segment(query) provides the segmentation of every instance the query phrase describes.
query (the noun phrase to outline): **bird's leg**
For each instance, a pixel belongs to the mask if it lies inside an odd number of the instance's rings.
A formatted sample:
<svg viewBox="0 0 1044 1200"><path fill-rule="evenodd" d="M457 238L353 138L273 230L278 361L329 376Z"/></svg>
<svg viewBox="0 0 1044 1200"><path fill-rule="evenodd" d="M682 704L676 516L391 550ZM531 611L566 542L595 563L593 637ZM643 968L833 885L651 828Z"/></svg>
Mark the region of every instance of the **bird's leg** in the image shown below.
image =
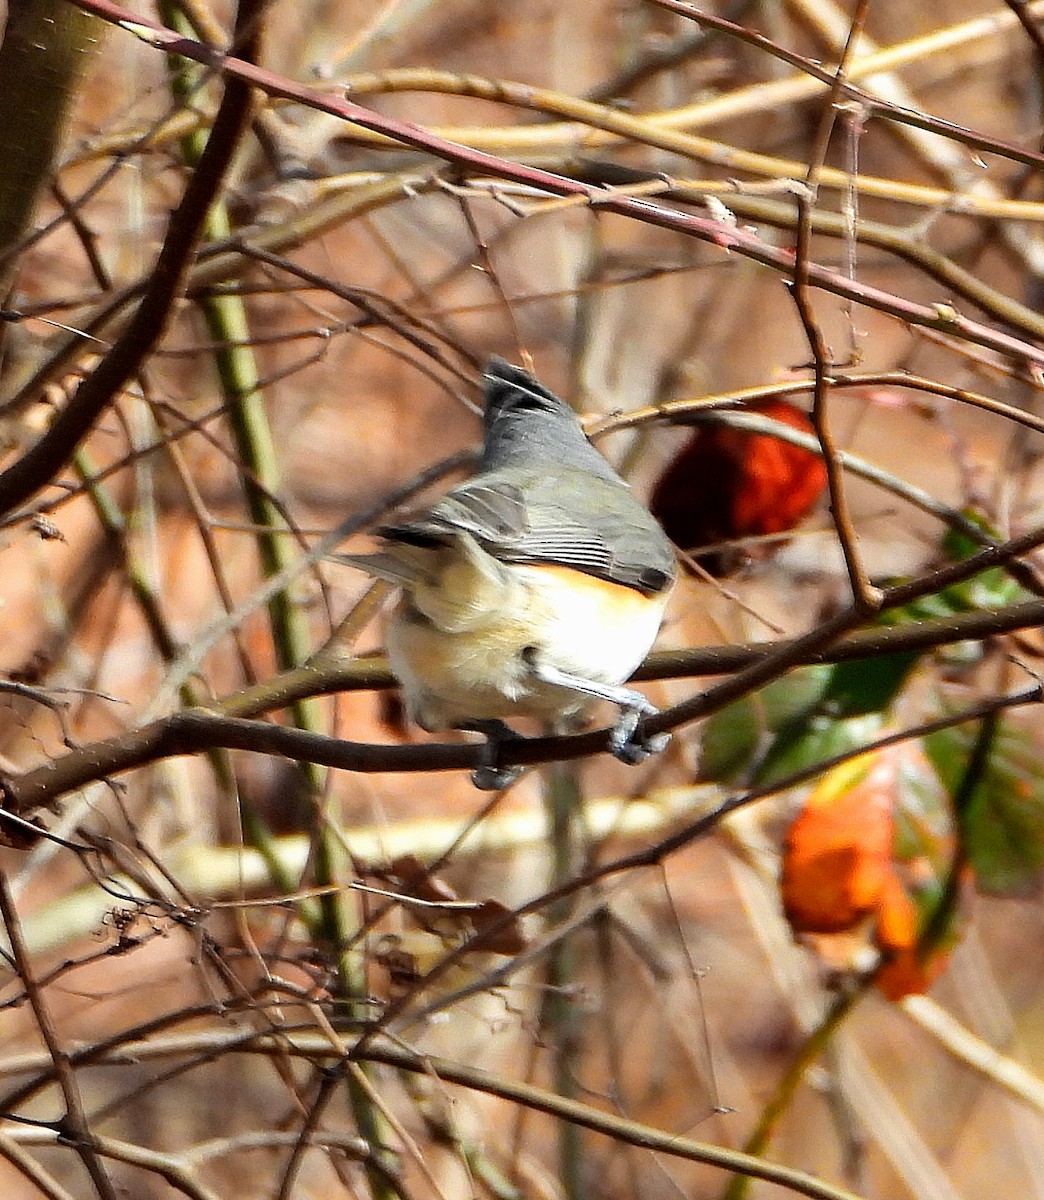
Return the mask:
<svg viewBox="0 0 1044 1200"><path fill-rule="evenodd" d="M517 767L502 767L499 762L500 747L506 742L519 739L520 735L499 719L469 721L456 726L462 730L482 733L487 738L481 749L480 761L472 773L471 778L474 785L481 790L502 790L517 780L523 771Z"/></svg>
<svg viewBox="0 0 1044 1200"><path fill-rule="evenodd" d="M610 736L610 748L615 757L630 765L640 763L650 756L663 750L671 739L667 732L646 738L640 728L641 718L659 711L641 692L620 686L604 684L567 673L549 664L539 661L534 652L527 656L527 662L535 677L542 682L608 701L620 707L620 714Z"/></svg>
<svg viewBox="0 0 1044 1200"><path fill-rule="evenodd" d="M623 698L616 701L621 707L620 715L610 734L610 748L615 757L629 765L635 765L664 750L670 741L670 734L665 732L646 737L640 728L642 718L660 711L641 693L631 689L619 689L628 698L626 704Z"/></svg>

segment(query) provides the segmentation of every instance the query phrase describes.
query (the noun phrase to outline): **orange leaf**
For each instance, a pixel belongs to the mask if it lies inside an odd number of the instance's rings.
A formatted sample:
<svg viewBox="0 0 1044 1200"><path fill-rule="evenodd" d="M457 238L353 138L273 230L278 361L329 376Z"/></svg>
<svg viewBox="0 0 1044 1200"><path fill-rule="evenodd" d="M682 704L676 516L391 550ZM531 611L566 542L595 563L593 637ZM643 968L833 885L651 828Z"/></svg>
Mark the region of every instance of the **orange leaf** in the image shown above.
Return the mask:
<svg viewBox="0 0 1044 1200"><path fill-rule="evenodd" d="M925 957L918 955L915 947L897 952L883 962L875 976L875 986L889 1001L896 1002L908 995L925 993L946 968L951 952L950 948L934 949Z"/></svg>
<svg viewBox="0 0 1044 1200"><path fill-rule="evenodd" d="M920 929L920 915L916 905L902 885L897 874L893 873L887 881L878 905L875 941L883 956L883 961L874 981L878 989L887 999L895 1002L907 995L924 993L947 966L953 943L934 947L926 954L917 952Z"/></svg>
<svg viewBox="0 0 1044 1200"><path fill-rule="evenodd" d="M879 948L886 953L896 953L915 950L918 938L919 914L914 902L906 892L894 871L890 871L883 885L876 909L877 916L875 940Z"/></svg>
<svg viewBox="0 0 1044 1200"><path fill-rule="evenodd" d="M739 443L738 449L743 471L743 487L737 490L733 507L736 535L778 533L794 527L813 507L826 487L826 471L821 459L814 453L767 435L745 435L736 430L721 430ZM768 402L758 409L761 414L806 432L811 432L811 423L804 413L784 402Z"/></svg>
<svg viewBox="0 0 1044 1200"><path fill-rule="evenodd" d="M821 958L854 963L872 941L882 958L874 983L885 997L895 1002L907 995L926 991L947 965L950 945L932 949L926 956L918 950L922 916L906 887L894 856L894 810L900 754L887 751L850 760L825 775L788 831L784 853L782 890L785 910L795 933L809 936Z"/></svg>
<svg viewBox="0 0 1044 1200"><path fill-rule="evenodd" d="M799 933L835 933L851 929L876 912L881 896L892 879L894 762L885 755L850 760L825 776L789 829L784 850L782 888L784 910L794 930Z"/></svg>

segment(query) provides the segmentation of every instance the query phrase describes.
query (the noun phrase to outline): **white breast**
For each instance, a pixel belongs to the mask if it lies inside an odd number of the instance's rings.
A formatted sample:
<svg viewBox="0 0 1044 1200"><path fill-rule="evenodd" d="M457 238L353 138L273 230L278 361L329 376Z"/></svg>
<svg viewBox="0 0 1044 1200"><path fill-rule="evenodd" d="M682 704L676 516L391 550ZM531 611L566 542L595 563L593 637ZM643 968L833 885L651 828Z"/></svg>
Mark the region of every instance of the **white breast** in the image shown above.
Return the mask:
<svg viewBox="0 0 1044 1200"><path fill-rule="evenodd" d="M601 580L574 572L518 565L510 569L526 584L535 610L543 613L533 624L544 631L539 641L547 661L565 672L601 683L618 684L626 680L643 661L654 643L668 598L668 591L651 598L636 591L607 585Z"/></svg>
<svg viewBox="0 0 1044 1200"><path fill-rule="evenodd" d="M646 656L656 637L668 594L651 598L569 570L515 564L502 566L513 584L503 592L503 603L463 629L443 630L428 620L404 598L389 624L387 646L392 669L401 681L411 718L429 731L472 721L528 715L549 720L582 710L589 701L575 692L535 680L522 652L533 646L538 659L564 672L593 682L615 685L627 679Z"/></svg>

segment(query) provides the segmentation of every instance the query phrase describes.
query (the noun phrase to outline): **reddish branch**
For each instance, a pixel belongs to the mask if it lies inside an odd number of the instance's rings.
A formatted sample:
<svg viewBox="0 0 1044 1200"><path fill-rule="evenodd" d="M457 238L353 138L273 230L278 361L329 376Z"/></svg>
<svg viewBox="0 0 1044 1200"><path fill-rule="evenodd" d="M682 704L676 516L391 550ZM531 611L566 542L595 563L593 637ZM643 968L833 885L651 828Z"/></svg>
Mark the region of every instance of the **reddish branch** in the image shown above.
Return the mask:
<svg viewBox="0 0 1044 1200"><path fill-rule="evenodd" d="M748 229L681 212L655 201L630 196L533 167L515 163L442 138L420 126L383 115L347 99L337 99L235 57L230 57L104 0L73 0L79 7L125 29L163 52L192 59L215 71L250 84L272 97L290 100L334 116L472 172L505 179L558 196L583 198L597 208L701 239L792 276L794 267L794 253L768 244ZM809 285L844 297L913 324L961 338L1040 369L1044 367L1044 349L968 319L946 305L922 305L858 281L848 279L818 264L809 264Z"/></svg>
<svg viewBox="0 0 1044 1200"><path fill-rule="evenodd" d="M44 435L25 454L0 474L0 511L7 513L26 501L61 470L105 408L136 373L160 338L194 258L208 211L220 192L227 168L251 117L252 91L245 81L231 72L203 154L179 204L171 216L167 234L142 299L130 323L93 372L83 382ZM256 47L258 22L249 20L237 40L245 67ZM252 14L254 4L243 4L240 9Z"/></svg>
<svg viewBox="0 0 1044 1200"><path fill-rule="evenodd" d="M848 99L858 104L868 115L927 131L957 142L977 152L994 154L1040 171L1044 166L1044 154L967 128L920 111L884 101L847 80L839 80L835 70L794 52L753 30L678 0L651 0L655 4L696 22L705 29L726 34L760 50L831 87L835 87ZM1041 44L1041 34L1032 26L1032 19L1024 10L1026 0L1005 0L1038 48ZM94 7L82 5L92 11Z"/></svg>
<svg viewBox="0 0 1044 1200"><path fill-rule="evenodd" d="M55 472L118 388L135 371L160 334L197 242L201 222L248 117L250 87L326 111L461 167L512 180L562 196L580 196L609 211L708 240L794 276L794 254L768 246L749 231L501 159L447 141L415 125L379 115L352 102L332 99L261 69L245 59L226 56L101 0L75 0L82 8L124 27L163 51L194 59L227 76L230 82L207 151L173 219L153 280L132 324L36 447L0 477L0 503L17 504ZM475 766L478 748L464 745L364 745L207 710L182 712L115 739L84 747L6 784L8 810L25 813L49 805L63 793L157 759L218 746L254 750L356 771L409 771L459 769ZM859 624L862 614L850 609L792 642L748 650L738 674L647 722L650 733L674 727L707 715L795 666L836 656L832 646ZM844 278L806 260L807 284L847 296L911 322L950 332L1028 363L1044 366L1044 350L965 319L953 311L926 307ZM1041 622L1039 602L995 612L965 615L932 629L873 632L847 641L837 656L857 645L860 656L874 652L860 638L879 636L881 653L918 640L925 647L968 636L980 638ZM882 607L891 608L991 566L1007 563L1044 540L1044 532L1036 531L887 593ZM530 763L588 755L605 749L605 730L568 738L528 739L505 748L505 764ZM324 689L312 673L313 693Z"/></svg>

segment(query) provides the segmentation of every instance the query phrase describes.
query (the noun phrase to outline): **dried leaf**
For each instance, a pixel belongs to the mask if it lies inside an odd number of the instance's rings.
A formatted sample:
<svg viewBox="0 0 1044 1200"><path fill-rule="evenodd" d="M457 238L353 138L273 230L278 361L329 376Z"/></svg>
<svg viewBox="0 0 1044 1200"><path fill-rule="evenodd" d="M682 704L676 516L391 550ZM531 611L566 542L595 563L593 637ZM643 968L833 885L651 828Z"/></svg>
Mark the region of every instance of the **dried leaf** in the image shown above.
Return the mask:
<svg viewBox="0 0 1044 1200"><path fill-rule="evenodd" d="M818 454L765 434L757 434L721 425L708 425L697 429L663 474L654 491L650 506L674 544L685 550L699 549L732 539L781 533L794 528L818 501L826 486L826 471ZM809 433L812 427L806 414L783 401L770 401L752 410ZM726 569L720 555L700 556L707 569L720 573Z"/></svg>
<svg viewBox="0 0 1044 1200"><path fill-rule="evenodd" d="M782 887L784 909L795 932L830 933L850 930L875 913L892 870L894 791L894 768L887 756L877 755L853 759L832 770L812 793L788 831L784 853Z"/></svg>

